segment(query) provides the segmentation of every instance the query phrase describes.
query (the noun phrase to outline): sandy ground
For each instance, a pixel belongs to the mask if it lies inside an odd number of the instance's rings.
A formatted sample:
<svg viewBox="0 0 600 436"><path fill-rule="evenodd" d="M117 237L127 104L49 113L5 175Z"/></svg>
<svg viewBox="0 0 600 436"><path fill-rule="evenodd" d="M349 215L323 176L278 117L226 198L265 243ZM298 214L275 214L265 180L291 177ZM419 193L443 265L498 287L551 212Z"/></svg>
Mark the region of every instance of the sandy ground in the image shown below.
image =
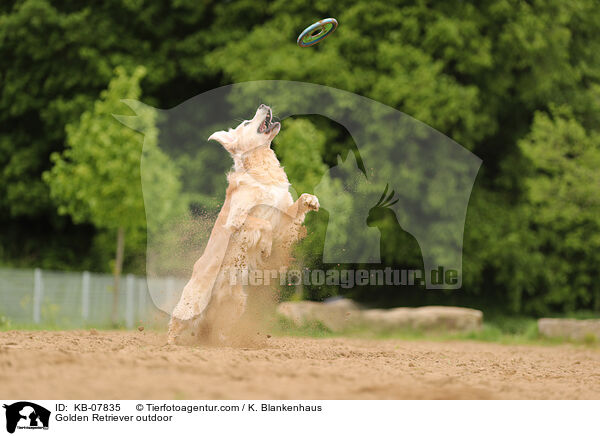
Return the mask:
<svg viewBox="0 0 600 436"><path fill-rule="evenodd" d="M600 399L600 349L572 345L550 346L509 346L489 343L346 339L264 338L264 346L257 348L217 348L165 345L166 335L147 331L139 332L100 331L30 332L0 332L0 397L10 399L337 399Z"/></svg>

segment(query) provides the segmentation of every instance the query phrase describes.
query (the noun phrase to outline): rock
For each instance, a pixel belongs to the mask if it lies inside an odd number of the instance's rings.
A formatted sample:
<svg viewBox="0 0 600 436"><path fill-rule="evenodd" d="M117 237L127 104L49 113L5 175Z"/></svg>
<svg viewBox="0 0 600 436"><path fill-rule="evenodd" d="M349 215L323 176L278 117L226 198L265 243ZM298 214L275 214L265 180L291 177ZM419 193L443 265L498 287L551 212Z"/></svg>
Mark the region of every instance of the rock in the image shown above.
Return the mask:
<svg viewBox="0 0 600 436"><path fill-rule="evenodd" d="M406 329L411 328L412 324L412 313L415 309L405 308L396 308L392 309L368 309L361 312L361 324L367 328L379 330Z"/></svg>
<svg viewBox="0 0 600 436"><path fill-rule="evenodd" d="M439 306L428 306L416 308L374 309L361 310L359 306L351 300L341 299L326 303L322 303L307 301L281 303L278 307L278 313L288 318L298 326L309 322L319 322L334 332L342 331L347 328L359 325L366 329L379 330L391 330L408 329L429 332L437 331L450 332L465 332L478 331L482 326L483 315L481 311L467 308Z"/></svg>
<svg viewBox="0 0 600 436"><path fill-rule="evenodd" d="M336 332L348 327L352 323L356 321L357 317L352 317L353 314L359 313L356 304L350 300L346 301L340 299L327 303L322 303L309 301L287 302L280 303L277 308L277 312L289 319L296 325L300 325L312 322L319 322L331 330Z"/></svg>
<svg viewBox="0 0 600 436"><path fill-rule="evenodd" d="M325 300L322 304L330 308L342 309L348 312L356 311L362 309L357 303L350 299L346 298L331 298L333 299Z"/></svg>
<svg viewBox="0 0 600 436"><path fill-rule="evenodd" d="M590 320L561 319L549 318L542 318L538 320L538 330L541 336L552 338L557 338L570 339L579 341L591 339L600 340L600 319Z"/></svg>
<svg viewBox="0 0 600 436"><path fill-rule="evenodd" d="M480 331L483 320L483 313L478 310L468 308L444 306L425 306L414 308L374 309L362 311L363 323L366 327L381 330L409 329L424 332L465 332Z"/></svg>

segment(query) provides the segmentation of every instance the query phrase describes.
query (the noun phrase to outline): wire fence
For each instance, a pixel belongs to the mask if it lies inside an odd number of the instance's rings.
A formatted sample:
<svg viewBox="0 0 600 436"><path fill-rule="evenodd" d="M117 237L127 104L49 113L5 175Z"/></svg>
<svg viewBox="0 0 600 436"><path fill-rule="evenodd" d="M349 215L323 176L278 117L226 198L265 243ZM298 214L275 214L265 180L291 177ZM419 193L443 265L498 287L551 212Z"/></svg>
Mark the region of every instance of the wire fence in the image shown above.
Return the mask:
<svg viewBox="0 0 600 436"><path fill-rule="evenodd" d="M111 325L114 293L114 280L113 275L87 272L70 272L35 269L20 269L0 268L0 324L11 325L38 325L68 328L97 326L101 327ZM156 307L167 310L175 305L186 281L177 277L149 278L129 274L121 278L118 302L118 324L128 328L133 328L139 323L145 324L164 323L165 314ZM148 281L153 289L153 300L148 291ZM155 289L163 290L157 293Z"/></svg>

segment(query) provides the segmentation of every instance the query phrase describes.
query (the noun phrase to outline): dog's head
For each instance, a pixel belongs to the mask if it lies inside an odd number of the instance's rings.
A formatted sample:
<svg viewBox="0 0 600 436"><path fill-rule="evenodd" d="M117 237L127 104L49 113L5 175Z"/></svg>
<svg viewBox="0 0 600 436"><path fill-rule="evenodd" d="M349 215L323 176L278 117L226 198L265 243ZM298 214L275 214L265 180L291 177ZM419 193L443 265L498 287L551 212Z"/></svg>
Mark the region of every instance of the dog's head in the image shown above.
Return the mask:
<svg viewBox="0 0 600 436"><path fill-rule="evenodd" d="M275 136L279 133L281 123L272 121L272 112L271 107L261 104L258 108L253 118L242 122L234 129L230 129L227 131L217 131L210 136L207 140L215 140L221 143L228 152L233 155L242 154L261 146L269 145Z"/></svg>

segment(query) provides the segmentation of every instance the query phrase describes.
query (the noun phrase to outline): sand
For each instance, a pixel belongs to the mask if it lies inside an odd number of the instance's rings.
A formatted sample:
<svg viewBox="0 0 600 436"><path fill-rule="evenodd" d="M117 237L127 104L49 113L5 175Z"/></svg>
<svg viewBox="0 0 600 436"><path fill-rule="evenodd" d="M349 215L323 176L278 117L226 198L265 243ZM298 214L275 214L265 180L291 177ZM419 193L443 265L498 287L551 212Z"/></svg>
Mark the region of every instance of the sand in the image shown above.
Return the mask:
<svg viewBox="0 0 600 436"><path fill-rule="evenodd" d="M0 397L7 399L334 399L600 399L600 348L573 345L527 346L462 341L448 342L356 339L352 338L319 339L287 337L262 337L262 345L252 348L189 346L166 346L166 334L149 331L84 331L12 331L0 333Z"/></svg>

